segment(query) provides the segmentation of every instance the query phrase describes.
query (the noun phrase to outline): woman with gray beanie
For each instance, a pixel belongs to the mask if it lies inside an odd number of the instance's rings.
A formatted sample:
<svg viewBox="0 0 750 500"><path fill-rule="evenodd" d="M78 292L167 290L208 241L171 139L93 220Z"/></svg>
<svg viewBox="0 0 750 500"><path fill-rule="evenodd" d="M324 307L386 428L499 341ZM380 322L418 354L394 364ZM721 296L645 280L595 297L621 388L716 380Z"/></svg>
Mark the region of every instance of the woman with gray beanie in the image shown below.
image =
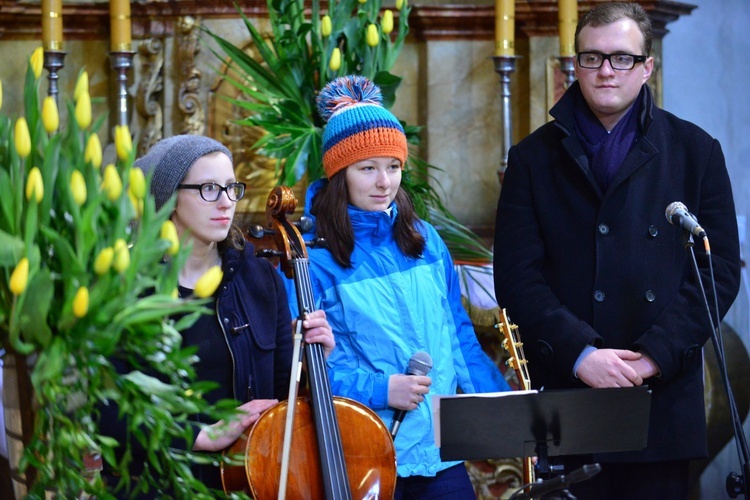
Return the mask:
<svg viewBox="0 0 750 500"><path fill-rule="evenodd" d="M192 135L179 135L157 142L146 155L136 160L134 165L152 176L150 191L159 210L175 195L176 201L171 217L181 241L192 245L192 251L179 275L179 292L182 297L192 294L196 281L211 267L221 265L224 279L214 295L214 314L201 316L193 326L181 332L184 346L196 346L199 360L195 366L197 379L217 382L220 387L204 396L211 403L228 398L237 400L246 417L230 426L219 427L218 423L200 427L192 447L194 451L220 451L228 447L270 406L287 397L292 360L291 319L287 296L279 274L267 260L255 256L253 246L246 241L234 223L236 202L244 196L245 184L236 180L230 151L220 143L210 138ZM334 347L333 334L323 311L314 311L303 321L306 342L322 343L327 355ZM222 488L218 466L206 465L192 468L195 476L210 488Z"/></svg>

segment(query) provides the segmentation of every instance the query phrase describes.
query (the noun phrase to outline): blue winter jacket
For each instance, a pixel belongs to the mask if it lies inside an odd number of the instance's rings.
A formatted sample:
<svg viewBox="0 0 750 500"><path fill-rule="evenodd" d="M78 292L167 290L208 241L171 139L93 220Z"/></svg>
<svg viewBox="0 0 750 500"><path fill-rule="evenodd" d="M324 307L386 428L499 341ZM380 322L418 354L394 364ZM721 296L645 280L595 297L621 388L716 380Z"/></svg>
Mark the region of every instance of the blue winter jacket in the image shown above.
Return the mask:
<svg viewBox="0 0 750 500"><path fill-rule="evenodd" d="M328 250L317 247L309 250L311 282L317 306L325 311L335 336L336 347L328 359L329 372L333 393L359 401L376 411L388 427L391 423L396 409L388 407L388 380L391 375L405 373L409 359L416 351L425 351L432 357L433 367L428 375L432 380L430 391L418 408L406 414L395 440L399 476L431 476L459 462L442 462L434 439L432 395L455 395L459 386L464 393L505 391L510 390L501 373L479 345L471 322L461 303L459 283L449 252L433 226L425 222L420 223L420 230L427 241L423 255L416 259L403 255L392 235L392 228L399 211L394 203L390 212L367 212L350 205L349 212L355 235L355 246L351 259L353 267L346 270L337 264ZM312 218L309 212L314 197L326 180L312 184L307 192L305 215ZM286 280L293 316L297 314L297 305L293 282Z"/></svg>

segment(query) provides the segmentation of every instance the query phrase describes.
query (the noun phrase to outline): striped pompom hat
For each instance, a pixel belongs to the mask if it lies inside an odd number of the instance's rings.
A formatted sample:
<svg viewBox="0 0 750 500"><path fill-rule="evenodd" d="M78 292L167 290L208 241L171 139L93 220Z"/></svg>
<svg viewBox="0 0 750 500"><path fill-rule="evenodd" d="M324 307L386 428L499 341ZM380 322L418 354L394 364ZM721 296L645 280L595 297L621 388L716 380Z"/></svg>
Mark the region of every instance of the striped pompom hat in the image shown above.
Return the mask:
<svg viewBox="0 0 750 500"><path fill-rule="evenodd" d="M317 104L320 115L327 123L323 135L323 167L328 178L352 164L365 159L376 157L393 157L398 159L404 164L408 155L406 135L397 118L381 105L382 95L379 87L363 76L350 75L338 78L328 83L317 97Z"/></svg>

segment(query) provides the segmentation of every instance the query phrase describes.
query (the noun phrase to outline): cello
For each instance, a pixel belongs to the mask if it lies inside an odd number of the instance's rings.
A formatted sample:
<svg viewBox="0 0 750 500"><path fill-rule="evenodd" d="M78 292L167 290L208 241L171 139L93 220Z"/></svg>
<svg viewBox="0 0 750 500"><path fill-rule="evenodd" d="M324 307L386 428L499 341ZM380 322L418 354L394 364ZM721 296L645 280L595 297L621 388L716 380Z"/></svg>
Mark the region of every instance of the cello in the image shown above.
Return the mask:
<svg viewBox="0 0 750 500"><path fill-rule="evenodd" d="M310 397L298 397L292 402L293 420L288 414L290 402L282 401L270 408L223 453L225 457L241 457L242 465L229 465L230 460L221 460L221 476L225 493L242 491L259 500L275 498L282 488L291 499L362 499L393 498L396 481L396 456L392 437L384 423L374 411L357 401L332 395L322 346L318 344L304 344ZM285 275L294 280L300 314L299 325L304 314L315 309L306 248L298 229L285 216L294 212L297 201L290 187L279 186L272 191L267 201L266 217L277 248L276 252ZM285 421L292 422L290 439L293 449L282 467L282 446L285 436ZM284 485L280 485L280 477L288 477Z"/></svg>

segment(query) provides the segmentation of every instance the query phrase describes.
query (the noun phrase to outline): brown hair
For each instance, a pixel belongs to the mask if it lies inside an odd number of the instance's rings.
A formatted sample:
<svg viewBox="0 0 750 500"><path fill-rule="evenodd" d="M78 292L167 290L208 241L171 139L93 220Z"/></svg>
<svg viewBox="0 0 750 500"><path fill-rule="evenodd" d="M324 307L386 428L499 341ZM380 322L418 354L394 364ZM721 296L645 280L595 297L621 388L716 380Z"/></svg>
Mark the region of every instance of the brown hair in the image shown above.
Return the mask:
<svg viewBox="0 0 750 500"><path fill-rule="evenodd" d="M644 55L650 55L652 44L652 25L650 17L646 12L639 4L630 2L614 2L599 4L583 14L579 20L575 34L575 51L578 52L578 40L580 31L586 26L599 27L613 23L623 18L630 18L636 23L643 36L643 44L642 49Z"/></svg>
<svg viewBox="0 0 750 500"><path fill-rule="evenodd" d="M345 268L352 267L351 256L355 245L353 229L348 211L349 198L345 170L342 170L329 179L328 183L318 192L313 201L311 212L316 218L316 236L326 239L326 246L338 264ZM424 250L425 244L424 238L417 228L420 220L416 213L412 202L409 196L400 186L394 200L399 212L393 227L393 235L400 250L409 257L418 258Z"/></svg>

